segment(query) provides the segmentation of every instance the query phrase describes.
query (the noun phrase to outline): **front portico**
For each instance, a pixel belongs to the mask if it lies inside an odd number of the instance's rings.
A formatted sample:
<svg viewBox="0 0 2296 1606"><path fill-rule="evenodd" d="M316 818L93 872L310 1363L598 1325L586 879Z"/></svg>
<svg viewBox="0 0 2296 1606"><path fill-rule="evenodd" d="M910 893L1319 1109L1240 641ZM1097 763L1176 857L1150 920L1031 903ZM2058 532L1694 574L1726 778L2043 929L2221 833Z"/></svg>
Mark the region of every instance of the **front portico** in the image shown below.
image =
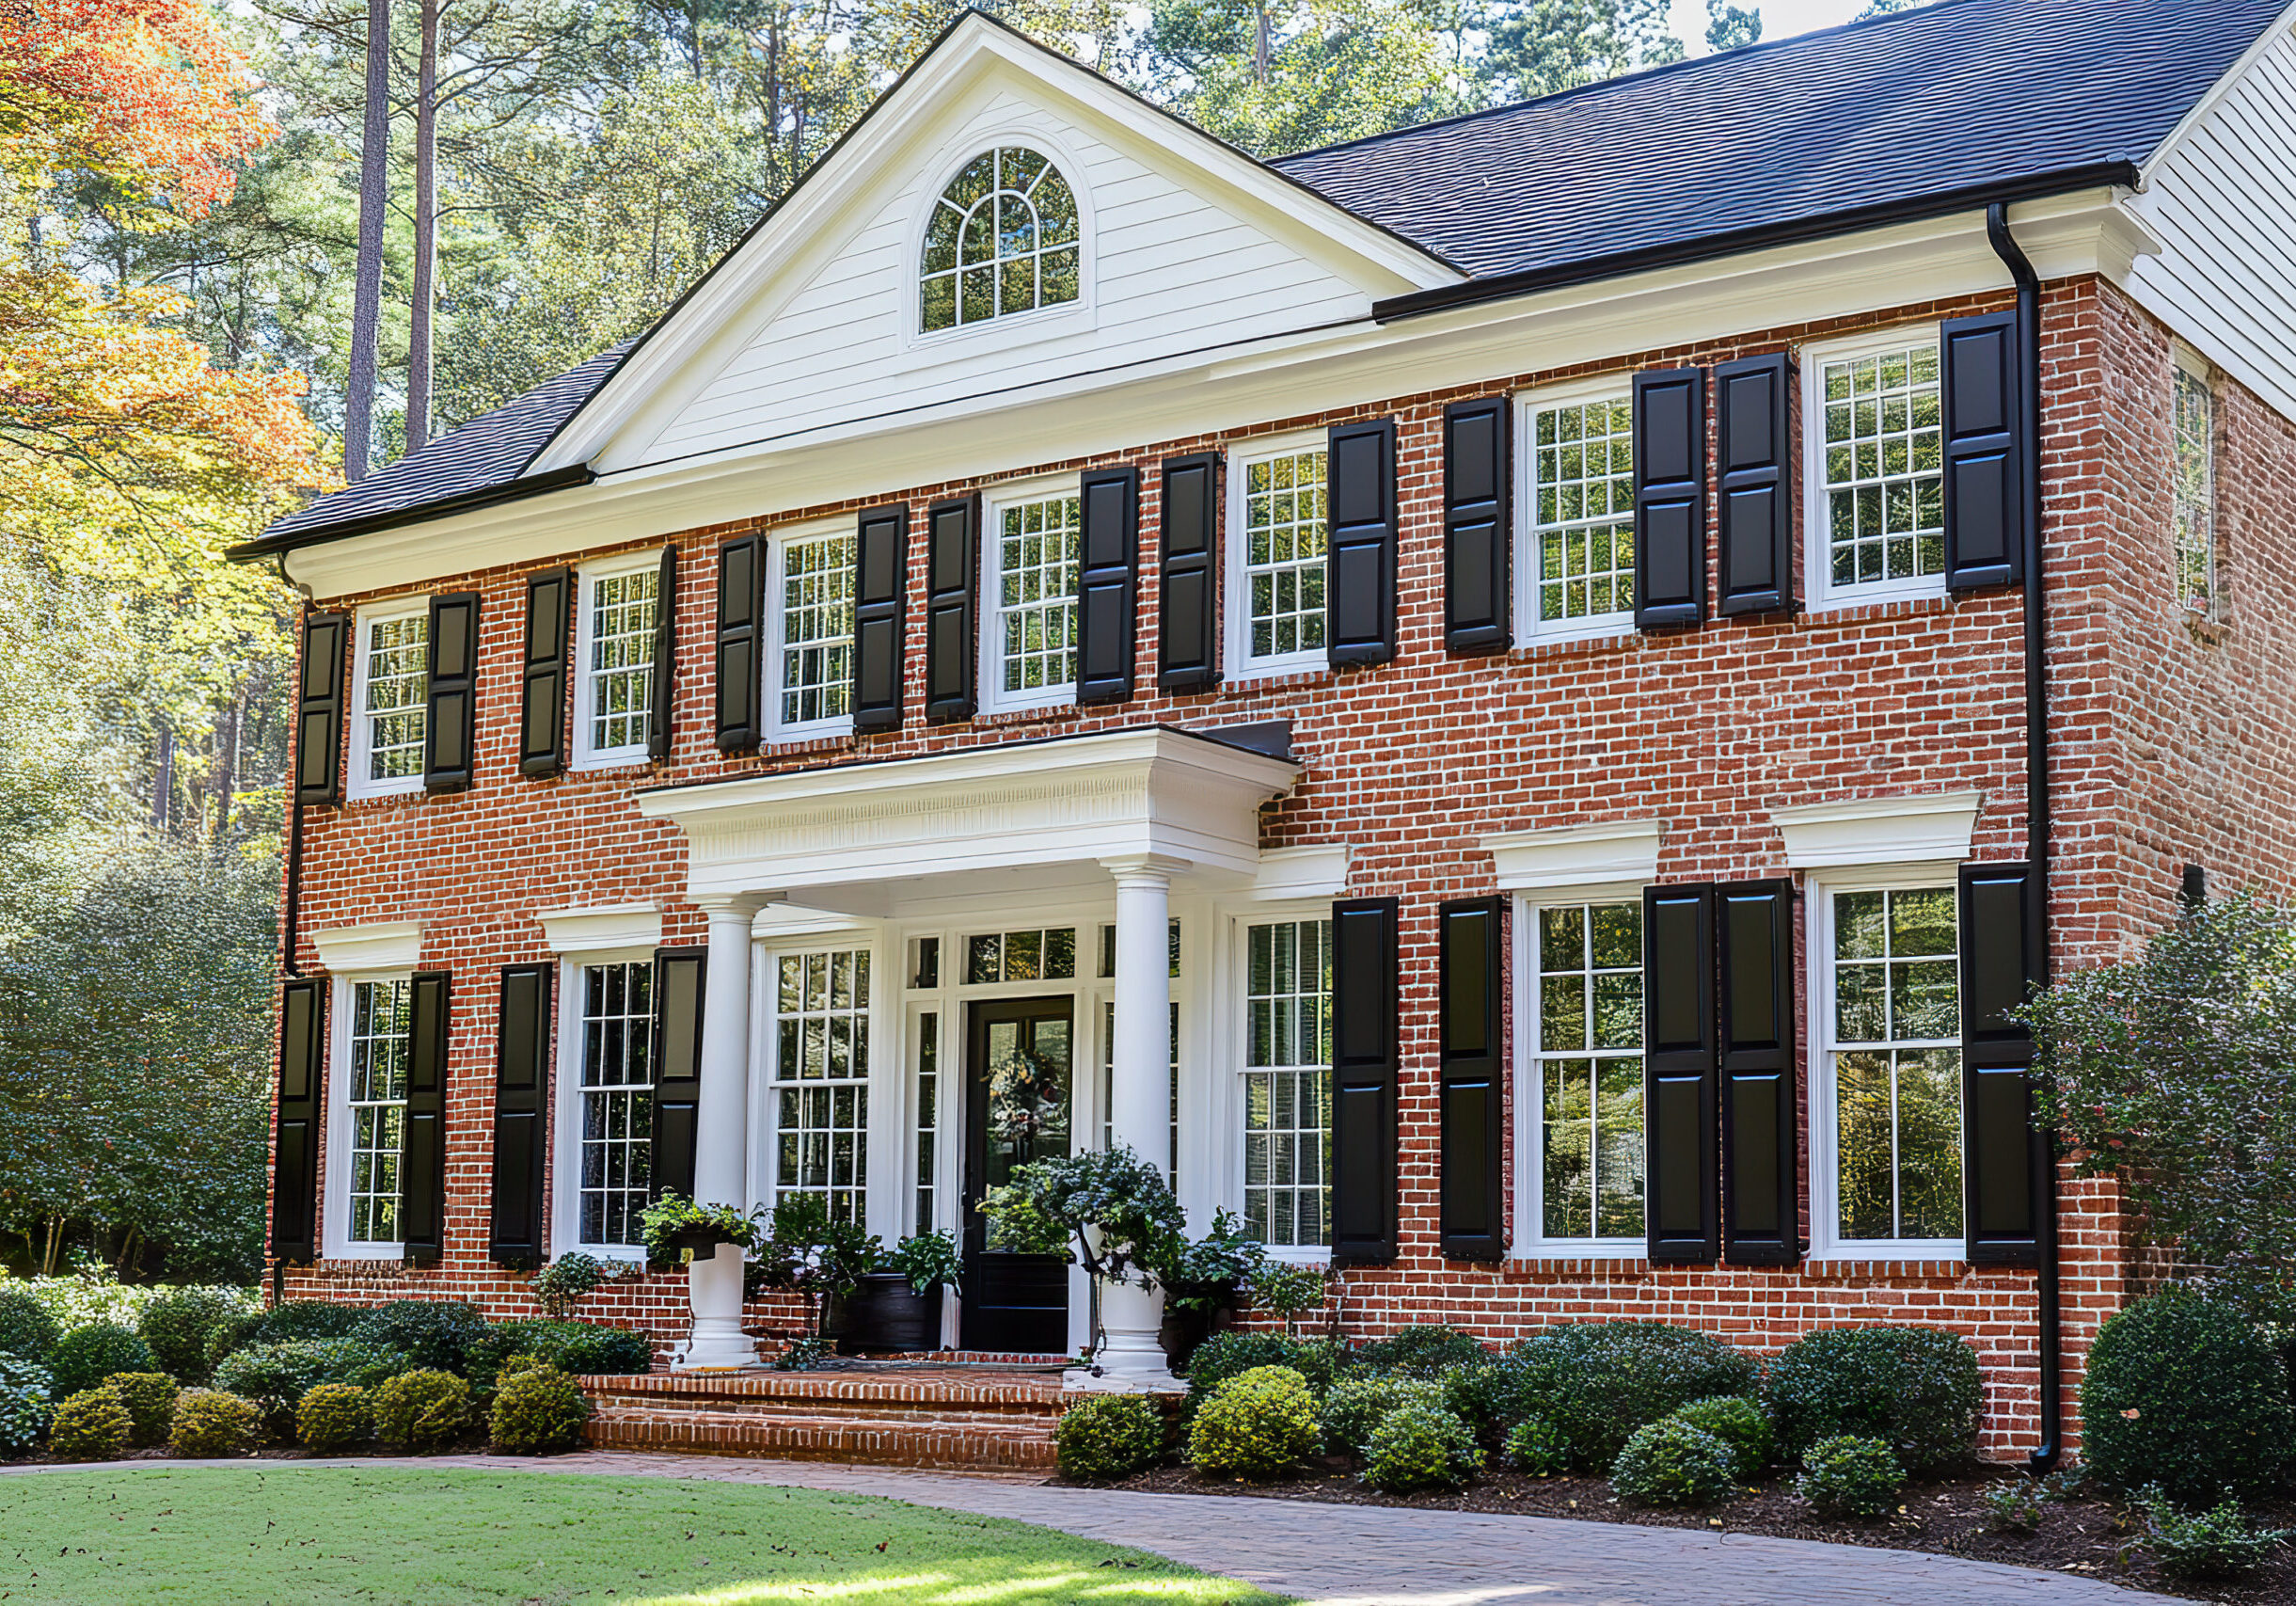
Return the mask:
<svg viewBox="0 0 2296 1606"><path fill-rule="evenodd" d="M1153 725L960 752L662 788L636 800L645 817L675 823L688 841L689 897L709 914L694 1186L697 1200L754 1207L791 1186L817 1188L888 1242L917 1230L977 1231L982 1102L975 1089L987 1018L1043 1021L1046 1066L1066 1079L1067 1106L1045 1114L1056 1150L1121 1141L1172 1173L1197 1231L1229 1191L1215 1110L1233 1096L1210 1068L1222 1054L1214 1021L1225 910L1339 892L1345 849L1260 851L1259 810L1299 779L1281 725L1204 732ZM1100 1363L1109 1381L1135 1387L1169 1380L1157 1337L1162 1296L1130 1286L1106 1291ZM681 1365L740 1365L755 1358L739 1330L738 1263L730 1253L695 1274L696 1331ZM1065 1348L1087 1343L1080 1273L1071 1271Z"/></svg>

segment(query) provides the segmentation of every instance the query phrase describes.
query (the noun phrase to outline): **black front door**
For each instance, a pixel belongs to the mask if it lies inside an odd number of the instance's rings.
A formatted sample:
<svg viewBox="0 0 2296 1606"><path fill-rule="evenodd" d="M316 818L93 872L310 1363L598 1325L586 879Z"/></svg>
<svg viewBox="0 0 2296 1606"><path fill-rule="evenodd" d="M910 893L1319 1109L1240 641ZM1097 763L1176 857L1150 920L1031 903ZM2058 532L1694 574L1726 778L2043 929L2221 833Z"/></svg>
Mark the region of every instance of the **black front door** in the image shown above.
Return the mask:
<svg viewBox="0 0 2296 1606"><path fill-rule="evenodd" d="M988 1189L1006 1184L1015 1169L1031 1161L1068 1156L1072 1141L1073 1034L1072 999L1063 997L974 1003L968 1021L964 1275L960 1301L960 1344L967 1350L1061 1355L1068 1352L1068 1260L1062 1255L1015 1252L988 1243L987 1223L975 1208Z"/></svg>

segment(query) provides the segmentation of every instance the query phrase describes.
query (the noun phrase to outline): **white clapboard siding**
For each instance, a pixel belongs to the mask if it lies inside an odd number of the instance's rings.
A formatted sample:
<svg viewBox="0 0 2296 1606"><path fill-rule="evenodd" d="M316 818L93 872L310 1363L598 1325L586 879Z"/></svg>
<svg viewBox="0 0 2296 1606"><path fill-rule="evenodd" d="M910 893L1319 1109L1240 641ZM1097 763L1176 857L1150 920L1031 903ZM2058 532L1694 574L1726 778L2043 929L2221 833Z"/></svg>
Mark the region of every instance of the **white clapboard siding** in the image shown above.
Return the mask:
<svg viewBox="0 0 2296 1606"><path fill-rule="evenodd" d="M641 454L655 461L790 437L804 431L1070 377L1368 315L1371 295L1248 222L1227 212L1072 121L1004 91L989 98L910 171L889 175L882 198L832 257L670 418ZM1004 319L945 336L918 337L913 289L926 197L956 161L992 143L1032 143L1063 167L1085 207L1088 262L1086 310Z"/></svg>
<svg viewBox="0 0 2296 1606"><path fill-rule="evenodd" d="M2131 277L2136 298L2200 351L2291 419L2296 419L2296 39L2284 35L2251 64L2158 161L2148 189L2130 204L2161 244L2159 255L2139 257Z"/></svg>

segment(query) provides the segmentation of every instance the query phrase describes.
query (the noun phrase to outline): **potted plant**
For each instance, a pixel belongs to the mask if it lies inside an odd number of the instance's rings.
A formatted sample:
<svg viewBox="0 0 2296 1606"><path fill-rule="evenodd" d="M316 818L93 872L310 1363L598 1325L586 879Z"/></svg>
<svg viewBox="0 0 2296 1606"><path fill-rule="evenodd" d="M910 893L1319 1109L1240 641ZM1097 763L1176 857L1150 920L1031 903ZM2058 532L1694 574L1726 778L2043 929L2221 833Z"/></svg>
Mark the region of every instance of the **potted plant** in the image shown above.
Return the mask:
<svg viewBox="0 0 2296 1606"><path fill-rule="evenodd" d="M780 1199L771 1210L758 1280L763 1287L794 1292L804 1300L806 1328L791 1350L808 1361L827 1349L828 1319L833 1302L851 1293L863 1277L875 1268L882 1252L879 1241L856 1222L832 1219L820 1194L793 1192Z"/></svg>
<svg viewBox="0 0 2296 1606"><path fill-rule="evenodd" d="M843 1296L838 1346L841 1353L928 1351L939 1347L942 1289L959 1286L961 1263L956 1236L948 1232L928 1232L905 1238L889 1253L879 1259L876 1268L861 1274L854 1288Z"/></svg>
<svg viewBox="0 0 2296 1606"><path fill-rule="evenodd" d="M1091 1150L1016 1167L1006 1189L993 1191L979 1207L996 1231L1000 1215L1012 1216L1008 1238L1058 1227L1092 1280L1090 1322L1096 1354L1105 1345L1100 1311L1102 1283L1127 1283L1136 1277L1152 1287L1155 1280L1148 1262L1160 1243L1182 1231L1185 1216L1160 1170L1124 1144L1105 1150Z"/></svg>
<svg viewBox="0 0 2296 1606"><path fill-rule="evenodd" d="M697 1258L705 1258L720 1245L735 1245L748 1251L758 1240L758 1222L727 1204L703 1206L677 1193L666 1192L641 1214L642 1237L650 1267L659 1268L690 1264Z"/></svg>
<svg viewBox="0 0 2296 1606"><path fill-rule="evenodd" d="M1250 1289L1267 1275L1270 1264L1264 1247L1247 1235L1238 1218L1224 1209L1216 1211L1209 1232L1192 1243L1181 1232L1159 1239L1149 1262L1150 1270L1164 1291L1164 1320L1158 1336L1174 1371L1183 1371L1194 1351L1215 1328L1231 1318Z"/></svg>

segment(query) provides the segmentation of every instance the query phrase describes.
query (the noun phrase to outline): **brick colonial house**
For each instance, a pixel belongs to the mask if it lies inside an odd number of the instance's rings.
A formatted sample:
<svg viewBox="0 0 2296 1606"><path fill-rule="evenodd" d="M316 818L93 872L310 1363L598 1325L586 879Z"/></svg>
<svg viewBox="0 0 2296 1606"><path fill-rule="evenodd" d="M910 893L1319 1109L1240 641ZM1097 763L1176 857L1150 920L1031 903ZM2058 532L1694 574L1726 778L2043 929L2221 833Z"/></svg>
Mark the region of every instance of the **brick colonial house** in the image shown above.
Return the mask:
<svg viewBox="0 0 2296 1606"><path fill-rule="evenodd" d="M1072 1351L1087 1335L1076 1272L983 1250L970 1204L1019 1158L1119 1138L1167 1168L1196 1226L1228 1209L1282 1257L1339 1264L1338 1319L1352 1334L1441 1319L1498 1340L1558 1320L1630 1316L1700 1325L1763 1352L1823 1325L1919 1320L1965 1333L1987 1369L1988 1454L2056 1453L2083 1349L2140 1275L2114 1191L2059 1174L2028 1122L2028 1043L2000 1012L2048 975L2118 955L2165 922L2194 878L2296 893L2296 42L2283 0L1959 0L1263 164L975 14L965 18L649 332L280 522L245 549L309 595L295 762L271 1253L294 1296L457 1296L528 1313L527 1268L568 1249L634 1257L640 1208L664 1186L747 1208L802 1188L884 1235L957 1229L974 1259L943 1339L972 1350ZM590 1309L650 1327L689 1364L752 1359L731 1260L620 1280ZM1118 1290L1107 1308L1111 1371L1153 1379L1156 1296Z"/></svg>

